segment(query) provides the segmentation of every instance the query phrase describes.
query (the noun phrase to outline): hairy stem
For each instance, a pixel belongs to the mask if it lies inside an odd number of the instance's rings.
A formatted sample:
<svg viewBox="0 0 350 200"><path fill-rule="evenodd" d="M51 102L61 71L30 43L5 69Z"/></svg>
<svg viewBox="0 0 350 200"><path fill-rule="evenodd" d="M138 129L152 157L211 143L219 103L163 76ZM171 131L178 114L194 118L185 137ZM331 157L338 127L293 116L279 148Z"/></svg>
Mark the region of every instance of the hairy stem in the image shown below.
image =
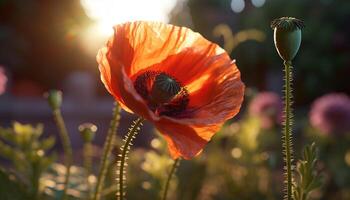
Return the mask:
<svg viewBox="0 0 350 200"><path fill-rule="evenodd" d="M116 102L113 111L113 115L107 135L106 140L104 144L102 160L101 161L99 173L96 186L94 195L93 200L99 200L101 195L100 192L102 189L107 171L108 166L109 164L109 160L108 160L111 154L113 147L115 143L114 141L116 137L114 136L116 133L117 128L119 124L120 116L120 107Z"/></svg>
<svg viewBox="0 0 350 200"><path fill-rule="evenodd" d="M141 126L142 126L142 122L145 120L142 118L138 118L132 125L129 129L129 131L124 140L124 144L121 148L120 161L118 161L118 166L117 173L118 179L117 177L118 182L118 186L117 197L118 200L123 200L125 199L125 195L124 188L125 188L124 181L126 181L125 170L125 168L128 157L127 155L129 151L132 144L133 139L135 138L139 131Z"/></svg>
<svg viewBox="0 0 350 200"><path fill-rule="evenodd" d="M63 200L67 199L67 192L70 174L70 168L72 164L72 149L71 144L66 126L63 119L60 109L54 109L53 112L54 119L59 130L60 137L63 147L65 159L66 172L65 177L64 188L62 198Z"/></svg>
<svg viewBox="0 0 350 200"><path fill-rule="evenodd" d="M292 120L293 116L292 111L292 65L291 61L286 61L284 62L285 70L284 68L285 75L284 79L285 79L285 89L284 93L285 109L284 108L285 114L284 122L283 139L283 149L285 165L286 175L286 191L287 193L285 199L290 200L292 200L292 183L293 179L292 175L292 163L293 159L292 155L293 151L292 146Z"/></svg>
<svg viewBox="0 0 350 200"><path fill-rule="evenodd" d="M167 178L167 180L165 186L163 195L162 200L166 200L169 186L171 181L172 177L176 170L179 165L180 160L179 158L175 160L174 161L174 162L172 166L171 170Z"/></svg>

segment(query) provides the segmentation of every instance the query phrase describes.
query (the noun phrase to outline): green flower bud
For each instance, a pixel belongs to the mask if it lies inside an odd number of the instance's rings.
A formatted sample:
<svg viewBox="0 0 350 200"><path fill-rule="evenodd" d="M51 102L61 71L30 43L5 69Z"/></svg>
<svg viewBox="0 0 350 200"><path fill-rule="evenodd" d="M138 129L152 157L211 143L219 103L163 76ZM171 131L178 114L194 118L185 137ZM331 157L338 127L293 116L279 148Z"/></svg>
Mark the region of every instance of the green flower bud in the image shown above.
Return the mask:
<svg viewBox="0 0 350 200"><path fill-rule="evenodd" d="M278 53L282 59L286 61L290 61L294 58L298 51L301 43L301 29L304 28L304 24L301 20L291 17L281 17L281 18L273 20L271 24L271 28L274 29L274 42Z"/></svg>
<svg viewBox="0 0 350 200"><path fill-rule="evenodd" d="M47 98L49 105L50 106L52 110L55 110L59 109L62 103L62 92L58 90L50 90L49 92L45 93L44 97L45 96Z"/></svg>
<svg viewBox="0 0 350 200"><path fill-rule="evenodd" d="M78 128L85 143L91 142L93 141L97 130L97 126L91 123L83 123L85 124L81 124Z"/></svg>

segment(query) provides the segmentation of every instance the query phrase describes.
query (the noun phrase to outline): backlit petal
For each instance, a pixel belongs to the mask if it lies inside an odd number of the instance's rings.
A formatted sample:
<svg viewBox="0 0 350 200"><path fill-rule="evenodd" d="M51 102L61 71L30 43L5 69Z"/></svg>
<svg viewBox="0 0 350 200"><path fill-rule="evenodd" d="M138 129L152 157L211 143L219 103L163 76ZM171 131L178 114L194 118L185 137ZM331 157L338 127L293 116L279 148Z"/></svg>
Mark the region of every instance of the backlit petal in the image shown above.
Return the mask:
<svg viewBox="0 0 350 200"><path fill-rule="evenodd" d="M114 26L115 33L105 47L101 49L97 57L101 74L101 79L106 88L127 111L131 111L152 122L164 136L168 143L169 150L173 158L182 157L189 159L200 153L206 144L226 120L231 118L237 114L243 101L244 85L241 80L239 71L226 52L217 45L207 40L198 33L194 32L187 28L170 25L157 22L133 22ZM163 72L173 77L187 89L189 99L189 103L186 109L178 115L158 116L148 108L147 103L135 90L133 83L138 76L146 71Z"/></svg>
<svg viewBox="0 0 350 200"><path fill-rule="evenodd" d="M117 61L111 55L106 48L102 48L99 52L97 56L97 60L99 64L99 69L101 73L101 79L105 86L108 91L112 94L122 107L125 110L129 112L133 112L145 118L151 120L157 117L150 111L141 97L135 90L132 82L126 74L123 66Z"/></svg>
<svg viewBox="0 0 350 200"><path fill-rule="evenodd" d="M179 57L171 56L162 63L156 65L169 66L166 72L179 80L186 88L190 96L189 100L188 111L179 117L183 121L180 123L199 124L207 125L210 124L220 123L235 116L239 111L243 100L244 92L244 85L240 77L240 73L234 62L229 57L226 53L223 53L216 55L214 50L201 53L202 58L197 58L201 61L195 62L197 54L195 52L192 59L185 53L180 53ZM207 49L211 49L209 45Z"/></svg>
<svg viewBox="0 0 350 200"><path fill-rule="evenodd" d="M186 158L184 159L189 159L199 154L211 138L220 128L221 124L219 124L208 126L184 125L165 118L163 118L155 123L157 128L164 136L168 144L168 148L171 155L174 159L181 157Z"/></svg>
<svg viewBox="0 0 350 200"><path fill-rule="evenodd" d="M162 70L163 66L158 66L154 69L154 65L162 62L172 55L176 56L176 60L180 61L181 53L186 52L188 59L198 51L199 54L196 54L196 60L199 61L203 55L201 50L210 46L217 46L205 39L198 33L196 33L187 28L175 26L158 22L132 22L134 23L129 23L118 25L114 27L115 32L113 41L111 47L111 52L117 60L125 66L126 73L130 77L141 71L152 69L157 70ZM165 71L170 70L176 70L174 69L169 69L174 66L164 66ZM211 51L212 47L208 47L207 51ZM193 66L188 66L189 68Z"/></svg>

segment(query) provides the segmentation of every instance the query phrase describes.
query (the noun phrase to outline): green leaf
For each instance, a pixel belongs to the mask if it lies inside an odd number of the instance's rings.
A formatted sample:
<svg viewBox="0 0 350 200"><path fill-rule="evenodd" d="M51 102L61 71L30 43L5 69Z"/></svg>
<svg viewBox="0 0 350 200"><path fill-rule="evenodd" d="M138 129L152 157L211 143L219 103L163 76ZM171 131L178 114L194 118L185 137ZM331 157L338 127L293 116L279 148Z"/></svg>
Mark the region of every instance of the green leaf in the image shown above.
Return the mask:
<svg viewBox="0 0 350 200"><path fill-rule="evenodd" d="M1 141L0 142L0 156L4 157L5 158L9 159L13 158L14 152L12 148L10 148L12 147L6 144Z"/></svg>
<svg viewBox="0 0 350 200"><path fill-rule="evenodd" d="M294 190L293 195L293 199L296 200L308 200L308 197L311 192L316 189L322 186L322 183L321 178L319 174L316 169L317 159L317 151L315 143L310 144L312 145L307 145L304 149L302 160L299 160L297 164L296 172L297 172L294 184L293 185Z"/></svg>
<svg viewBox="0 0 350 200"><path fill-rule="evenodd" d="M43 127L41 124L34 126L27 124L22 124L18 122L14 122L12 128L8 129L4 129L0 127L0 156L5 158L11 161L12 166L21 177L21 181L26 184L26 188L32 196L30 197L36 196L39 188L38 184L40 176L57 157L53 155L47 155L45 151L46 151L53 147L55 140L53 137L51 137L44 139L39 138L43 132ZM0 188L2 185L0 183ZM0 198L1 200L4 198Z"/></svg>
<svg viewBox="0 0 350 200"><path fill-rule="evenodd" d="M46 150L50 149L54 146L55 142L55 138L51 136L51 137L43 139L40 144L39 146L41 147L38 147L44 150Z"/></svg>
<svg viewBox="0 0 350 200"><path fill-rule="evenodd" d="M3 141L7 141L13 143L15 142L15 140L14 133L12 129L7 129L0 127L0 139L5 140Z"/></svg>

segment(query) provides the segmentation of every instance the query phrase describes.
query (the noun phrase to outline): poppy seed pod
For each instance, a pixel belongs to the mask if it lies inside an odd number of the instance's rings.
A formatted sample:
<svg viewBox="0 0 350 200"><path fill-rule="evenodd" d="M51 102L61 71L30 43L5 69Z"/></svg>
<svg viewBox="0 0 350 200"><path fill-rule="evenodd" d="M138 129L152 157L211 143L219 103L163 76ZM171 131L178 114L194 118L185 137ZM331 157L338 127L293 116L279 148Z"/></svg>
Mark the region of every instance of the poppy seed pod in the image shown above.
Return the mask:
<svg viewBox="0 0 350 200"><path fill-rule="evenodd" d="M301 43L301 29L305 27L303 21L292 17L282 17L272 21L271 26L271 27L274 31L274 42L278 53L282 59L286 61L290 61L294 58L298 51Z"/></svg>
<svg viewBox="0 0 350 200"><path fill-rule="evenodd" d="M81 124L78 128L85 143L92 142L95 136L95 134L97 130L97 126L91 123L83 123L85 124Z"/></svg>
<svg viewBox="0 0 350 200"><path fill-rule="evenodd" d="M56 110L59 109L62 103L62 92L58 90L50 90L49 92L44 95L47 98L49 106L50 106L52 110Z"/></svg>
<svg viewBox="0 0 350 200"><path fill-rule="evenodd" d="M158 75L155 78L153 86L151 90L152 97L155 102L161 104L161 103L165 103L169 101L177 94L180 92L181 88L178 82L174 79L168 75L164 74L166 73L162 73Z"/></svg>

